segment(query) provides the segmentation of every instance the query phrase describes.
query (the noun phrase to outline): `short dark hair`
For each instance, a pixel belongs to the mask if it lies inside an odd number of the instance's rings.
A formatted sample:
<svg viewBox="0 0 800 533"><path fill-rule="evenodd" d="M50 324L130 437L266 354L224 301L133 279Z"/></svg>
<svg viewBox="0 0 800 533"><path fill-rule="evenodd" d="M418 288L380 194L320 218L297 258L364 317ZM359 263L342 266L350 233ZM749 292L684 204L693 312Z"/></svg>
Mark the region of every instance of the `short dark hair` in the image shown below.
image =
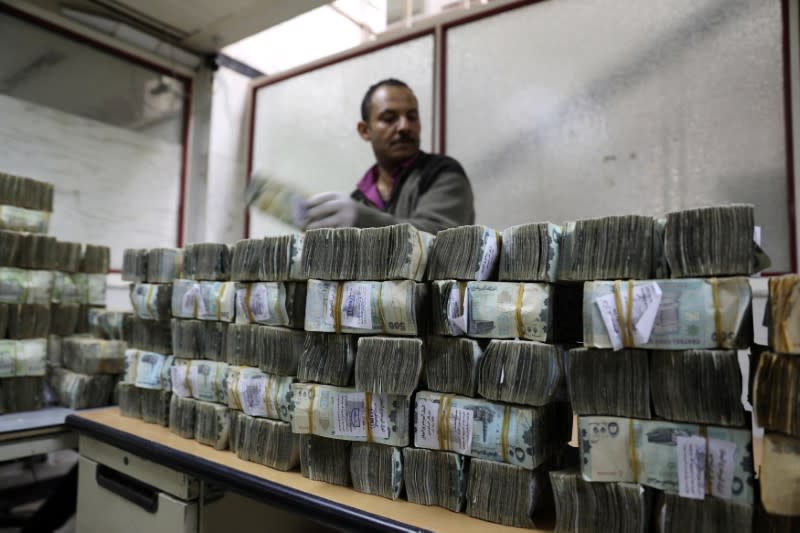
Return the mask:
<svg viewBox="0 0 800 533"><path fill-rule="evenodd" d="M382 86L401 87L406 89L413 94L413 90L403 81L393 78L387 78L376 83L369 87L362 100L361 107L361 116L363 121L367 122L369 121L371 101L375 91Z"/></svg>

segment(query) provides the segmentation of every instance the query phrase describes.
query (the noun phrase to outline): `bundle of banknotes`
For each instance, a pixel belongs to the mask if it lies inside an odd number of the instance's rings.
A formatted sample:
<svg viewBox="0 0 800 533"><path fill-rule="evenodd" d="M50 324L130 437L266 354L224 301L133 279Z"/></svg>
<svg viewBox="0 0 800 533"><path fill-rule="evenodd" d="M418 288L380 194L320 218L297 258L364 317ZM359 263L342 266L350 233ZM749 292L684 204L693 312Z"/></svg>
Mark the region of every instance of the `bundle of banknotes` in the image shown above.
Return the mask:
<svg viewBox="0 0 800 533"><path fill-rule="evenodd" d="M749 275L757 270L754 251L754 206L747 204L734 204L723 206L715 206L684 210L668 213L664 230L664 254L672 277L676 278L741 275Z"/></svg>
<svg viewBox="0 0 800 533"><path fill-rule="evenodd" d="M483 349L477 340L465 338L437 336L431 336L426 338L424 354L424 379L427 389L437 392L450 393L473 397L477 395L478 377L478 367L483 354Z"/></svg>
<svg viewBox="0 0 800 533"><path fill-rule="evenodd" d="M435 238L430 234L419 230L409 224L400 224L389 226L363 229L355 228L327 228L308 231L305 236L301 261L305 278L328 280L366 280L377 281L400 280L422 281L429 262L429 254Z"/></svg>
<svg viewBox="0 0 800 533"><path fill-rule="evenodd" d="M109 404L116 384L114 375L108 374L97 374L91 375L74 372L66 368L56 368L50 368L50 385L59 400L59 404L70 409L80 409L101 407Z"/></svg>
<svg viewBox="0 0 800 533"><path fill-rule="evenodd" d="M513 226L504 230L501 235L502 248L500 252L498 276L499 281L528 281L555 282L558 278L559 253L561 238L561 227L549 222L542 222Z"/></svg>
<svg viewBox="0 0 800 533"><path fill-rule="evenodd" d="M231 268L231 253L228 245L215 243L196 243L186 245L183 250L182 276L189 279L211 281L225 281L230 280Z"/></svg>
<svg viewBox="0 0 800 533"><path fill-rule="evenodd" d="M786 516L800 517L800 492L797 488L800 483L800 438L768 432L763 437L763 452L760 470L760 484L761 502L768 513Z"/></svg>
<svg viewBox="0 0 800 533"><path fill-rule="evenodd" d="M555 403L540 407L526 407L440 393L421 391L415 395L414 426L414 447L450 451L490 461L503 462L529 469L534 469L552 457L570 439L572 415L567 403ZM295 418L299 415L295 407Z"/></svg>
<svg viewBox="0 0 800 533"><path fill-rule="evenodd" d="M800 517L791 517L768 513L759 502L754 509L753 531L760 533L783 533L792 532L800 530Z"/></svg>
<svg viewBox="0 0 800 533"><path fill-rule="evenodd" d="M166 354L173 353L172 334L170 327L170 322L163 321L143 320L130 313L126 313L122 318L123 337L129 346L134 348Z"/></svg>
<svg viewBox="0 0 800 533"><path fill-rule="evenodd" d="M337 333L380 334L407 336L416 336L422 334L429 315L429 307L427 285L410 280L396 281L352 281L348 282L326 281L310 279L307 286L307 295L304 326L306 331Z"/></svg>
<svg viewBox="0 0 800 533"><path fill-rule="evenodd" d="M598 349L574 348L568 352L567 371L570 401L574 413L580 415L605 415L648 419L651 418L650 399L650 377L648 351L642 350L624 349L617 351Z"/></svg>
<svg viewBox="0 0 800 533"><path fill-rule="evenodd" d="M354 442L351 448L350 465L352 485L355 490L362 493L378 495L388 499L394 500L398 499L403 489L403 456L401 448L377 444Z"/></svg>
<svg viewBox="0 0 800 533"><path fill-rule="evenodd" d="M578 418L578 434L583 478L588 481L611 482L635 482L658 489L700 499L712 496L739 503L752 505L754 498L752 435L749 428L739 429L655 420L644 420L599 416L590 416Z"/></svg>
<svg viewBox="0 0 800 533"><path fill-rule="evenodd" d="M672 493L660 493L655 499L653 514L655 518L655 526L654 530L658 533L685 533L689 531L698 531L713 533L725 533L735 531L751 531L754 511L753 506L712 498L707 498L703 500L684 498ZM765 529L752 529L760 533L765 533ZM785 528L785 533L794 530Z"/></svg>
<svg viewBox="0 0 800 533"><path fill-rule="evenodd" d="M243 324L230 324L227 329L225 351L225 361L232 365L241 365L259 368L265 372L283 376L296 376L300 357L302 353L305 340L305 333L301 330L267 326Z"/></svg>
<svg viewBox="0 0 800 533"><path fill-rule="evenodd" d="M82 244L78 243L72 242L57 241L55 247L55 269L62 272L73 273L81 271L81 263L83 256ZM89 252L91 260L91 255L95 252ZM87 246L87 252L89 251Z"/></svg>
<svg viewBox="0 0 800 533"><path fill-rule="evenodd" d="M236 311L236 322L244 324L257 324L288 327L302 329L304 325L306 300L306 282L255 282L253 283L235 283L236 295L235 299Z"/></svg>
<svg viewBox="0 0 800 533"><path fill-rule="evenodd" d="M292 433L291 425L286 422L262 418L257 418L238 412L231 417L231 423L236 427L230 431L237 439L232 447L240 459L264 465L282 471L288 471L296 468L300 459L299 436Z"/></svg>
<svg viewBox="0 0 800 533"><path fill-rule="evenodd" d="M15 175L0 171L0 205L16 206L28 209L52 212L53 208L53 194L54 188L53 184L39 181L29 178Z"/></svg>
<svg viewBox="0 0 800 533"><path fill-rule="evenodd" d="M354 335L344 334L339 335L327 333L307 332L305 337L303 351L298 364L297 374L298 380L344 387L351 385L353 380L353 367L357 350L358 337Z"/></svg>
<svg viewBox="0 0 800 533"><path fill-rule="evenodd" d="M277 236L271 236L260 239L249 239L238 241L233 247L231 255L231 281L275 281L304 280L301 261L305 236L301 234L289 234Z"/></svg>
<svg viewBox="0 0 800 533"><path fill-rule="evenodd" d="M7 267L0 267L0 303L17 304L36 304L49 305L53 295L54 274L50 271L42 270L31 270Z"/></svg>
<svg viewBox="0 0 800 533"><path fill-rule="evenodd" d="M493 339L489 343L479 364L478 375L478 393L486 399L511 403L535 406L541 406L555 401L566 400L567 394L564 368L566 364L566 351L563 347L531 341Z"/></svg>
<svg viewBox="0 0 800 533"><path fill-rule="evenodd" d="M64 367L81 374L119 374L125 371L125 357L126 343L122 341L107 340L78 336L63 338L61 351Z"/></svg>
<svg viewBox="0 0 800 533"><path fill-rule="evenodd" d="M293 383L292 388L293 395L292 432L300 434L311 434L329 438L363 442L372 442L401 447L409 445L409 419L410 399L404 396L382 395L356 391L351 388L343 388L326 385L303 383Z"/></svg>
<svg viewBox="0 0 800 533"><path fill-rule="evenodd" d="M352 442L322 437L310 434L300 434L299 439L299 458L301 469L301 474L308 479L320 481L331 484L346 486L352 486L350 462Z"/></svg>
<svg viewBox="0 0 800 533"><path fill-rule="evenodd" d="M79 273L71 275L78 289L80 303L91 306L106 306L106 296L107 274L97 273Z"/></svg>
<svg viewBox="0 0 800 533"><path fill-rule="evenodd" d="M423 368L423 343L421 339L415 338L387 337L376 336L372 337L363 337L358 340L358 348L355 362L354 373L355 388L360 391L382 394L409 396L417 389Z"/></svg>
<svg viewBox="0 0 800 533"><path fill-rule="evenodd" d="M171 313L172 317L215 321L232 322L235 317L235 284L231 282L209 281L199 281L183 279L175 279L172 284L172 292Z"/></svg>
<svg viewBox="0 0 800 533"><path fill-rule="evenodd" d="M57 267L57 241L54 237L33 233L20 233L8 231L3 231L3 244L9 245L8 252L3 259L4 266L17 267L29 269L51 270Z"/></svg>
<svg viewBox="0 0 800 533"><path fill-rule="evenodd" d="M142 417L142 389L137 388L133 383L120 382L116 385L117 389L117 396L119 409L122 416L141 419Z"/></svg>
<svg viewBox="0 0 800 533"><path fill-rule="evenodd" d="M47 350L47 339L41 338L39 339L15 340L0 339L0 378L31 376L44 376L46 372Z"/></svg>
<svg viewBox="0 0 800 533"><path fill-rule="evenodd" d="M106 246L87 244L84 251L81 268L82 272L90 274L107 274L110 269L110 248Z"/></svg>
<svg viewBox="0 0 800 533"><path fill-rule="evenodd" d="M257 170L250 177L245 193L245 202L248 207L257 209L287 224L300 228L305 225L307 204L306 199L308 193L299 188L295 184L291 184L267 174L261 170Z"/></svg>
<svg viewBox="0 0 800 533"><path fill-rule="evenodd" d="M150 283L170 283L174 280L182 276L183 267L183 250L174 248L156 248L147 250L147 257L146 264L147 270L146 281Z"/></svg>
<svg viewBox="0 0 800 533"><path fill-rule="evenodd" d="M168 390L144 389L137 387L139 392L141 409L141 417L144 422L161 425L166 427L169 423L169 409L171 402L172 393Z"/></svg>
<svg viewBox="0 0 800 533"><path fill-rule="evenodd" d="M402 449L403 455L403 472L407 498L409 502L429 506L433 505L445 508L454 512L460 512L464 509L469 459L459 454L448 452L441 452L409 447Z"/></svg>
<svg viewBox="0 0 800 533"><path fill-rule="evenodd" d="M170 319L172 315L172 284L168 283L132 283L130 286L130 299L134 312L139 319L150 320L164 321Z"/></svg>
<svg viewBox="0 0 800 533"><path fill-rule="evenodd" d="M123 262L121 274L122 281L137 282L143 282L147 281L147 275L148 271L147 267L148 253L148 249L125 249L123 253Z"/></svg>
<svg viewBox="0 0 800 533"><path fill-rule="evenodd" d="M576 340L580 338L581 318L574 311L576 301L580 303L581 287L557 286L545 283L520 283L481 281L459 282L452 280L438 280L431 283L432 303L432 330L439 335L465 335L476 338L516 338L546 342Z"/></svg>
<svg viewBox="0 0 800 533"><path fill-rule="evenodd" d="M91 336L111 340L125 340L124 335L124 325L127 316L131 316L129 312L111 310L96 308L90 308L88 311L88 319Z"/></svg>
<svg viewBox="0 0 800 533"><path fill-rule="evenodd" d="M172 391L171 370L174 360L173 355L164 355L158 353L129 348L125 350L124 381L131 383L142 389Z"/></svg>
<svg viewBox="0 0 800 533"><path fill-rule="evenodd" d="M598 281L585 283L583 297L583 340L585 346L595 348L630 348L635 347L665 350L747 348L752 341L753 331L751 304L751 289L747 278L741 277L726 278L668 279L641 281Z"/></svg>
<svg viewBox="0 0 800 533"><path fill-rule="evenodd" d="M265 373L255 368L236 366L229 366L226 382L228 403L230 408L242 411L249 416L276 419L287 422L291 421L292 401L292 385L295 377L287 376L278 376Z"/></svg>
<svg viewBox="0 0 800 533"><path fill-rule="evenodd" d="M37 304L0 304L0 316L5 316L6 327L6 331L0 330L0 336L4 336L11 339L25 339L46 337L50 333L51 327L51 309L50 305ZM0 328L3 328L2 319L0 318Z"/></svg>
<svg viewBox="0 0 800 533"><path fill-rule="evenodd" d="M800 275L792 274L769 278L768 321L768 337L770 346L776 353L791 354L800 354Z"/></svg>
<svg viewBox="0 0 800 533"><path fill-rule="evenodd" d="M181 396L177 394L172 394L170 402L169 413L169 422L168 426L171 432L185 439L194 439L196 430L196 407L198 402L191 398Z"/></svg>
<svg viewBox="0 0 800 533"><path fill-rule="evenodd" d="M648 216L634 215L622 215L566 222L563 226L559 254L558 280L563 281L576 281L630 279L646 279L651 277L653 269L654 227L654 219Z"/></svg>
<svg viewBox="0 0 800 533"><path fill-rule="evenodd" d="M228 324L224 322L178 319L171 319L171 351L176 357L188 359L206 359L218 361L225 360Z"/></svg>
<svg viewBox="0 0 800 533"><path fill-rule="evenodd" d="M203 360L194 360L174 359L170 368L170 376L173 394L186 398L190 397L199 400L226 405L228 404L228 397L227 378L229 367L227 363Z"/></svg>
<svg viewBox="0 0 800 533"><path fill-rule="evenodd" d="M653 491L635 483L592 483L582 480L579 469L567 469L549 472L555 502L556 516L555 533L603 533L613 531L623 533L645 533L649 531Z"/></svg>
<svg viewBox="0 0 800 533"><path fill-rule="evenodd" d="M219 450L227 449L229 440L229 433L230 423L229 410L227 406L201 401L196 401L195 412L195 439L202 444L213 447Z"/></svg>
<svg viewBox="0 0 800 533"><path fill-rule="evenodd" d="M475 518L514 527L535 528L542 525L541 518L544 509L552 508L553 499L547 470L544 466L531 470L490 460L470 459L466 501L466 514Z"/></svg>
<svg viewBox="0 0 800 533"><path fill-rule="evenodd" d="M769 431L774 431L800 438L800 395L797 388L800 383L800 358L766 352L760 355L753 384L754 410L757 424Z"/></svg>
<svg viewBox="0 0 800 533"><path fill-rule="evenodd" d="M427 274L428 279L435 280L449 279L482 281L496 279L501 243L501 238L499 233L493 229L479 225L473 225L445 229L438 232L431 251Z"/></svg>
<svg viewBox="0 0 800 533"><path fill-rule="evenodd" d="M50 314L50 322L49 333L53 335L65 336L69 336L76 333L79 320L79 316L81 311L81 305L76 303L72 304L66 304L52 303L49 308Z"/></svg>
<svg viewBox="0 0 800 533"><path fill-rule="evenodd" d="M33 410L43 408L45 399L45 377L41 376L25 376L23 377L17 377L0 379L0 414Z"/></svg>

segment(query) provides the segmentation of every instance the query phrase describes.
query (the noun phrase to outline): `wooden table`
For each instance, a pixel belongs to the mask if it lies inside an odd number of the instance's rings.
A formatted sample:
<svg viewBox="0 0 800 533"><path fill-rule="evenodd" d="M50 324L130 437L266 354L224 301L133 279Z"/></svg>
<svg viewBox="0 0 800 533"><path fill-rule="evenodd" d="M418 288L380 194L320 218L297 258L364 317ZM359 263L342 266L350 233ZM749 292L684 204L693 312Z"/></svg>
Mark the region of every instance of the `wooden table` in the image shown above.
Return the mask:
<svg viewBox="0 0 800 533"><path fill-rule="evenodd" d="M299 472L283 472L242 460L229 451L219 451L192 440L181 438L162 426L146 423L141 420L121 416L116 406L93 411L77 413L67 418L67 426L77 432L141 457L269 505L303 515L321 524L350 531L433 531L446 533L550 531L550 529L530 530L503 526L471 518L463 513L454 513L440 507L430 507L363 494L348 488L305 479Z"/></svg>

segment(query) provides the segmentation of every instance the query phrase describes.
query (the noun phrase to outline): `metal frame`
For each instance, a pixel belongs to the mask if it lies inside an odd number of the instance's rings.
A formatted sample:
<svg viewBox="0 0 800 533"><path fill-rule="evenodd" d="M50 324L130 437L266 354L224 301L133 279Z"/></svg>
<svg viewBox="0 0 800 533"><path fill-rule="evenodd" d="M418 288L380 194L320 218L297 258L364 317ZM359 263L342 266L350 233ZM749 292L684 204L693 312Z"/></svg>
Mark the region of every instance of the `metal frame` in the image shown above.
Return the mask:
<svg viewBox="0 0 800 533"><path fill-rule="evenodd" d="M181 143L182 147L178 205L178 213L176 243L177 247L183 247L185 227L185 208L188 173L189 141L192 107L192 98L193 78L187 69L173 65L166 65L150 54L140 53L129 47L125 47L102 35L89 29L84 29L75 24L69 24L51 16L47 16L42 11L28 6L21 2L5 3L0 1L0 13L14 17L98 50L165 75L178 79L183 85L184 94ZM119 270L112 270L114 274Z"/></svg>

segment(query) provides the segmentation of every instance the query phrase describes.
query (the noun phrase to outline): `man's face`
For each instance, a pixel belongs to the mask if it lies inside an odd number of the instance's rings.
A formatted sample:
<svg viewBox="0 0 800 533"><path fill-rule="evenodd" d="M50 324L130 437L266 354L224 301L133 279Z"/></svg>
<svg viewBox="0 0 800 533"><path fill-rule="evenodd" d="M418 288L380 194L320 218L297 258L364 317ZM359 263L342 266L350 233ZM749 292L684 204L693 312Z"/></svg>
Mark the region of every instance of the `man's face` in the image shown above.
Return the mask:
<svg viewBox="0 0 800 533"><path fill-rule="evenodd" d="M371 142L378 163L398 164L415 155L419 151L420 137L420 126L418 106L416 98L411 91L403 87L389 86L385 85L378 88L373 94L371 102L369 121L359 123L358 130L362 138Z"/></svg>

